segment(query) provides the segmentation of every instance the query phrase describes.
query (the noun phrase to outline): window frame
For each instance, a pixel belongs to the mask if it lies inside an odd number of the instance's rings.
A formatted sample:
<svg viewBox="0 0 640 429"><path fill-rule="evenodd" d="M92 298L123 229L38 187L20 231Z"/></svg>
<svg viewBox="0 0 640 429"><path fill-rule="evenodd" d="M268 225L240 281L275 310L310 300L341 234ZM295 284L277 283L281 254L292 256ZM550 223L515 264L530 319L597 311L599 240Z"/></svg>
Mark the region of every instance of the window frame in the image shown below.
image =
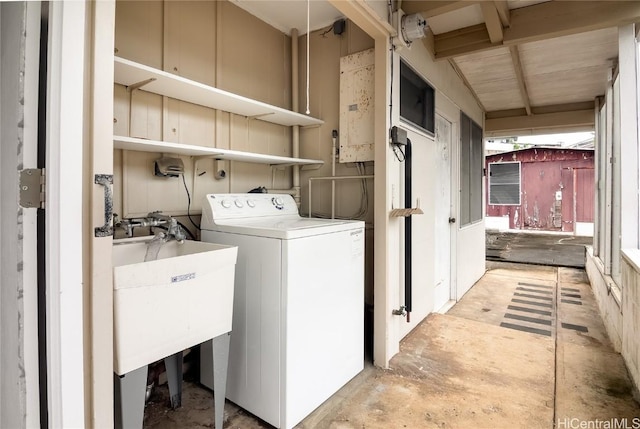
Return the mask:
<svg viewBox="0 0 640 429"><path fill-rule="evenodd" d="M488 204L496 206L520 206L522 203L522 161L506 161L504 162L494 162L488 163L488 173L487 171L488 179ZM505 183L493 184L492 181L493 174L492 173L492 167L499 165L505 165L508 164L518 164L518 193L517 191L518 199L518 203L494 203L492 200L492 190L493 186L501 186L514 185L517 183Z"/></svg>
<svg viewBox="0 0 640 429"><path fill-rule="evenodd" d="M460 142L459 165L459 202L458 207L459 229L482 221L484 217L484 192L483 188L485 165L483 128L460 110Z"/></svg>
<svg viewBox="0 0 640 429"><path fill-rule="evenodd" d="M401 120L413 126L432 137L435 137L436 95L436 91L434 87L405 61L401 57L400 62L400 75L399 82L400 92L399 99L400 111L399 116ZM402 114L403 110L403 82L407 82L414 86L421 91L424 98L424 108L422 114L422 124L418 123ZM413 93L416 91L409 91Z"/></svg>

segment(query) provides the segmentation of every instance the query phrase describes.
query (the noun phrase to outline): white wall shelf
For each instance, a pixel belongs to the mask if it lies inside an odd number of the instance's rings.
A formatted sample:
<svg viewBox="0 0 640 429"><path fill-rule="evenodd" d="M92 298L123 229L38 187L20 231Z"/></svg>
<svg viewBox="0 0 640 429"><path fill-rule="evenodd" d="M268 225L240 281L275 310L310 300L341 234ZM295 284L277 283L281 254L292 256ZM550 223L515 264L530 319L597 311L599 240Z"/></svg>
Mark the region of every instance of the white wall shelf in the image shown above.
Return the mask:
<svg viewBox="0 0 640 429"><path fill-rule="evenodd" d="M132 61L123 58L115 57L114 70L114 79L116 83L121 84L131 89L140 89L157 94L185 101L207 107L225 111L268 122L288 126L310 126L324 124L322 120L265 103L222 90Z"/></svg>
<svg viewBox="0 0 640 429"><path fill-rule="evenodd" d="M200 157L214 158L216 159L285 166L290 165L321 165L325 161L319 160L286 157L222 149L177 143L167 142L122 136L113 136L114 149L119 149L148 152L167 153Z"/></svg>

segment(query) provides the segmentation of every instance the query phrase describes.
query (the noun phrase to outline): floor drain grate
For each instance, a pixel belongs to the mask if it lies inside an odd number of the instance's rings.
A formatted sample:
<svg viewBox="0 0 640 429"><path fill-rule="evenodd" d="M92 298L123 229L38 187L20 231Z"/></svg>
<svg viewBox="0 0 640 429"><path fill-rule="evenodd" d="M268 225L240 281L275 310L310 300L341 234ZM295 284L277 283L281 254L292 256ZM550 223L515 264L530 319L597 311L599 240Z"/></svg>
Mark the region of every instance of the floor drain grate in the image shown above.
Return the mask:
<svg viewBox="0 0 640 429"><path fill-rule="evenodd" d="M518 282L511 301L511 305L507 305L507 311L504 315L504 319L500 325L501 327L544 336L552 337L552 331L554 324L553 320L554 298L554 287L540 284L524 282Z"/></svg>
<svg viewBox="0 0 640 429"><path fill-rule="evenodd" d="M512 298L511 302L529 305L537 306L539 307L552 308L552 304L551 303L543 302L537 302L526 300L516 298Z"/></svg>
<svg viewBox="0 0 640 429"><path fill-rule="evenodd" d="M577 325L563 322L561 325L562 325L562 328L573 330L580 332L586 333L588 332L588 328L584 326L580 325Z"/></svg>
<svg viewBox="0 0 640 429"><path fill-rule="evenodd" d="M551 337L551 331L520 325L504 322L499 325L503 327L520 331L537 334Z"/></svg>

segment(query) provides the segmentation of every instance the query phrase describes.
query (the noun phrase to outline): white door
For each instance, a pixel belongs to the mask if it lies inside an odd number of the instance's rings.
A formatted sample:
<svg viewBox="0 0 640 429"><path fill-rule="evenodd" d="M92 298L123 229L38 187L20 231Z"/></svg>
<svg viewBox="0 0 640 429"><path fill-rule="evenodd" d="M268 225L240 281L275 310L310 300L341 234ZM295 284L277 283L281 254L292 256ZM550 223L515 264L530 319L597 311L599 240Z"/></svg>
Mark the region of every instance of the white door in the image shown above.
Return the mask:
<svg viewBox="0 0 640 429"><path fill-rule="evenodd" d="M434 310L438 311L445 307L451 298L451 225L450 221L451 213L451 159L452 123L437 113L435 126L436 138L435 142L436 146L435 181L435 229L434 234L436 250L436 259L434 276L435 280L434 297Z"/></svg>

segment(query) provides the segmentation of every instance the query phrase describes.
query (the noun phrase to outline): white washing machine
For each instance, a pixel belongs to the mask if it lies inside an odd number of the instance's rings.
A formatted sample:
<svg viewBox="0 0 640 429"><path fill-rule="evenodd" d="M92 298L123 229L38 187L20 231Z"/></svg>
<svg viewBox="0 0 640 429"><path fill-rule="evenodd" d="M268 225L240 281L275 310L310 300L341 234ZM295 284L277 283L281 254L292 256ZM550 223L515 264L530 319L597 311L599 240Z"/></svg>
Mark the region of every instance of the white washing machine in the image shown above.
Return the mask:
<svg viewBox="0 0 640 429"><path fill-rule="evenodd" d="M277 428L291 429L363 369L364 363L364 222L300 217L294 199L289 195L261 194L210 194L205 197L201 226L203 241L238 246L227 390L227 398ZM212 388L213 369L205 364L212 360L202 356L201 383ZM205 355L211 352L204 346L201 352Z"/></svg>

